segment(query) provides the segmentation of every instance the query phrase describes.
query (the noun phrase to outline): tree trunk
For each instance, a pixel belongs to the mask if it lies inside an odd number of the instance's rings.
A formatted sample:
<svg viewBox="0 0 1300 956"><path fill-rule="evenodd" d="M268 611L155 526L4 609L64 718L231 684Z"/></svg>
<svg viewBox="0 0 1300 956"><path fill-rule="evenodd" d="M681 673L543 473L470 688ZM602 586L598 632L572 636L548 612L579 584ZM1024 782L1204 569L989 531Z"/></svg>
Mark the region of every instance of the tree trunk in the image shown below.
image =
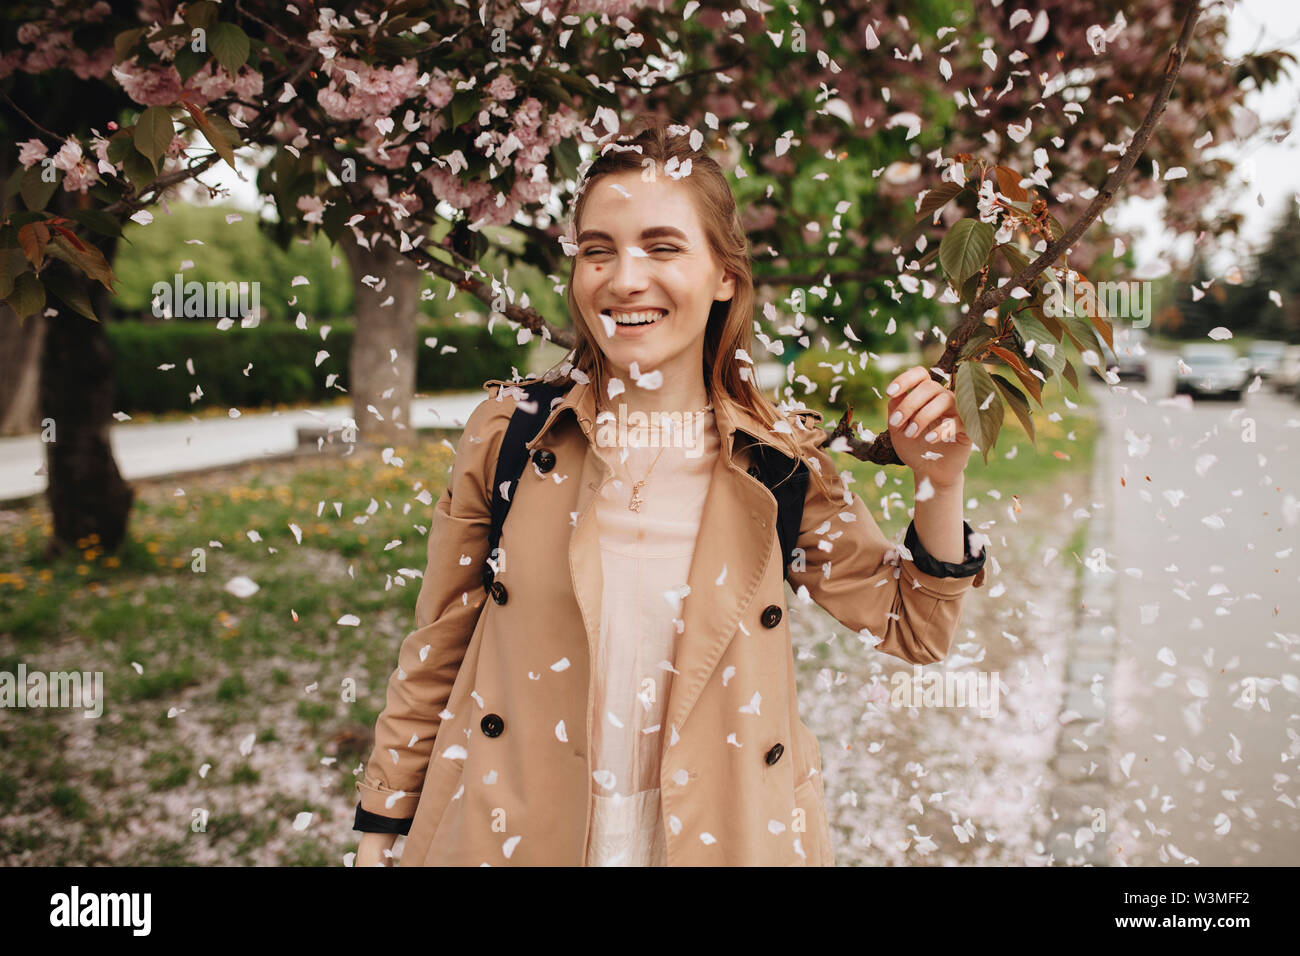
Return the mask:
<svg viewBox="0 0 1300 956"><path fill-rule="evenodd" d="M97 534L97 547L105 553L116 553L125 539L135 491L124 481L115 462L109 438L115 392L114 360L102 323L108 319L111 296L100 283L93 283L82 274L68 268L57 278L44 274L48 281L76 283L86 292L100 321L93 322L70 309L53 296L47 296L47 304L46 329L40 363L40 418L52 420L51 434L46 439L47 499L53 520L53 533L44 550L47 560L78 548L77 541ZM89 236L111 263L117 240ZM76 200L61 191L56 196L60 214L67 216Z"/></svg>
<svg viewBox="0 0 1300 956"><path fill-rule="evenodd" d="M349 382L359 442L387 445L413 442L415 437L409 425L410 406L415 390L416 376L419 269L389 243L376 238L372 250L361 247L350 232L341 241L352 270L356 327L349 359ZM368 276L373 277L369 284L361 280Z"/></svg>
<svg viewBox="0 0 1300 956"><path fill-rule="evenodd" d="M0 437L27 435L39 429L39 382L40 358L45 328L45 319L39 315L29 317L22 323L6 303L0 302Z"/></svg>

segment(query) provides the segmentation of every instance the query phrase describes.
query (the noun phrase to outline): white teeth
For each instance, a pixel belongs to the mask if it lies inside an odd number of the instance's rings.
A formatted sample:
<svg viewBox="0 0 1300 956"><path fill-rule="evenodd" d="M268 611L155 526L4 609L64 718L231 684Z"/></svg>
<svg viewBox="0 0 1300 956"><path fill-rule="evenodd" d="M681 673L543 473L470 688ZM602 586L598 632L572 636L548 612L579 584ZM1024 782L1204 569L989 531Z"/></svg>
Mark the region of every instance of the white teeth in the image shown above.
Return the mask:
<svg viewBox="0 0 1300 956"><path fill-rule="evenodd" d="M628 325L649 324L665 316L666 312L662 310L651 310L634 313L602 313L611 317L620 325Z"/></svg>

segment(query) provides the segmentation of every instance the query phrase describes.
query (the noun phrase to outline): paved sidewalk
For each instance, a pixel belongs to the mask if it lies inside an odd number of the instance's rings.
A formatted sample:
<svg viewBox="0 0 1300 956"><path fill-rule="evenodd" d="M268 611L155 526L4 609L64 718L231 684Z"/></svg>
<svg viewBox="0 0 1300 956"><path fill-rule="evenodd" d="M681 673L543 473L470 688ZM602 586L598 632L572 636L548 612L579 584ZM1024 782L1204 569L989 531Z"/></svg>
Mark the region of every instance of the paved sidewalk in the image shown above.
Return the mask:
<svg viewBox="0 0 1300 956"><path fill-rule="evenodd" d="M283 411L241 414L238 418L208 418L177 422L144 424L116 422L110 426L110 439L117 465L125 480L151 479L296 454L299 449L298 428L338 430L351 420L351 405L347 404ZM0 439L0 506L46 491L45 449L38 434ZM481 390L447 393L412 401L409 424L418 430L459 429L486 394ZM784 380L787 367L777 362L757 364L759 386L769 390Z"/></svg>

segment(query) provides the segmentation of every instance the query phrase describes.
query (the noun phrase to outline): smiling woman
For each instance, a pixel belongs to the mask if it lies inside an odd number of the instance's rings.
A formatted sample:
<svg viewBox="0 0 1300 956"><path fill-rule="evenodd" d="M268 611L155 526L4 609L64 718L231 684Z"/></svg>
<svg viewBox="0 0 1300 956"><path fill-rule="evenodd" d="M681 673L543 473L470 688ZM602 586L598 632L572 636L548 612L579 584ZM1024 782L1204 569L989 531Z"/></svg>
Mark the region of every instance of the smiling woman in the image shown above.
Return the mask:
<svg viewBox="0 0 1300 956"><path fill-rule="evenodd" d="M785 583L887 653L921 665L946 656L965 594L985 558L961 512L961 474L971 443L936 436L952 411L922 368L901 373L890 387L896 449L932 487L918 495L917 524L900 544L888 541L825 450L819 412L766 400L752 375L753 288L747 242L730 187L717 162L691 144L689 128L652 123L632 137L605 144L585 168L564 245L573 262L567 297L578 343L569 357L540 380L494 381L466 424L447 489L436 504L414 630L403 643L360 792L358 864L373 866L404 832L403 864L416 865L833 865L817 738L799 719Z"/></svg>

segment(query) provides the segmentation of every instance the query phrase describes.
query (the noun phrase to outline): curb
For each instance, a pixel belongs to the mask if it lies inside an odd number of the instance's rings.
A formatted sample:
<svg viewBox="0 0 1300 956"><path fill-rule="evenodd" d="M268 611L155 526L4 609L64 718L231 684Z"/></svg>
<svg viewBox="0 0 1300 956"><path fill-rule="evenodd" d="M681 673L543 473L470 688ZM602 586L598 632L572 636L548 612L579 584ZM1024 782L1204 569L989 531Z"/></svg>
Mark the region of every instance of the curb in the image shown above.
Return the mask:
<svg viewBox="0 0 1300 956"><path fill-rule="evenodd" d="M182 469L132 478L126 481L127 485L136 486L200 475L208 475L244 469L251 465L283 463L309 458L340 458L350 456L358 445L352 445L352 451L342 451L342 445L334 436L326 437L327 429L299 427L299 446L291 451L264 455L221 464ZM17 510L39 506L45 501L47 490L14 498L0 498L0 511ZM453 427L433 426L414 428L416 437L436 441L446 437L453 442L463 429ZM375 448L384 447L380 442Z"/></svg>
<svg viewBox="0 0 1300 956"><path fill-rule="evenodd" d="M1116 570L1091 559L1094 554L1109 554L1114 513L1110 483L1111 445L1105 405L1099 401L1093 474L1091 478L1089 506L1092 510L1083 557L1085 570L1066 655L1064 697L1058 721L1060 728L1051 765L1056 778L1050 800L1050 825L1044 841L1049 865L1102 866L1111 865L1108 846L1109 797L1112 785L1109 752L1110 679L1116 650L1114 599Z"/></svg>

